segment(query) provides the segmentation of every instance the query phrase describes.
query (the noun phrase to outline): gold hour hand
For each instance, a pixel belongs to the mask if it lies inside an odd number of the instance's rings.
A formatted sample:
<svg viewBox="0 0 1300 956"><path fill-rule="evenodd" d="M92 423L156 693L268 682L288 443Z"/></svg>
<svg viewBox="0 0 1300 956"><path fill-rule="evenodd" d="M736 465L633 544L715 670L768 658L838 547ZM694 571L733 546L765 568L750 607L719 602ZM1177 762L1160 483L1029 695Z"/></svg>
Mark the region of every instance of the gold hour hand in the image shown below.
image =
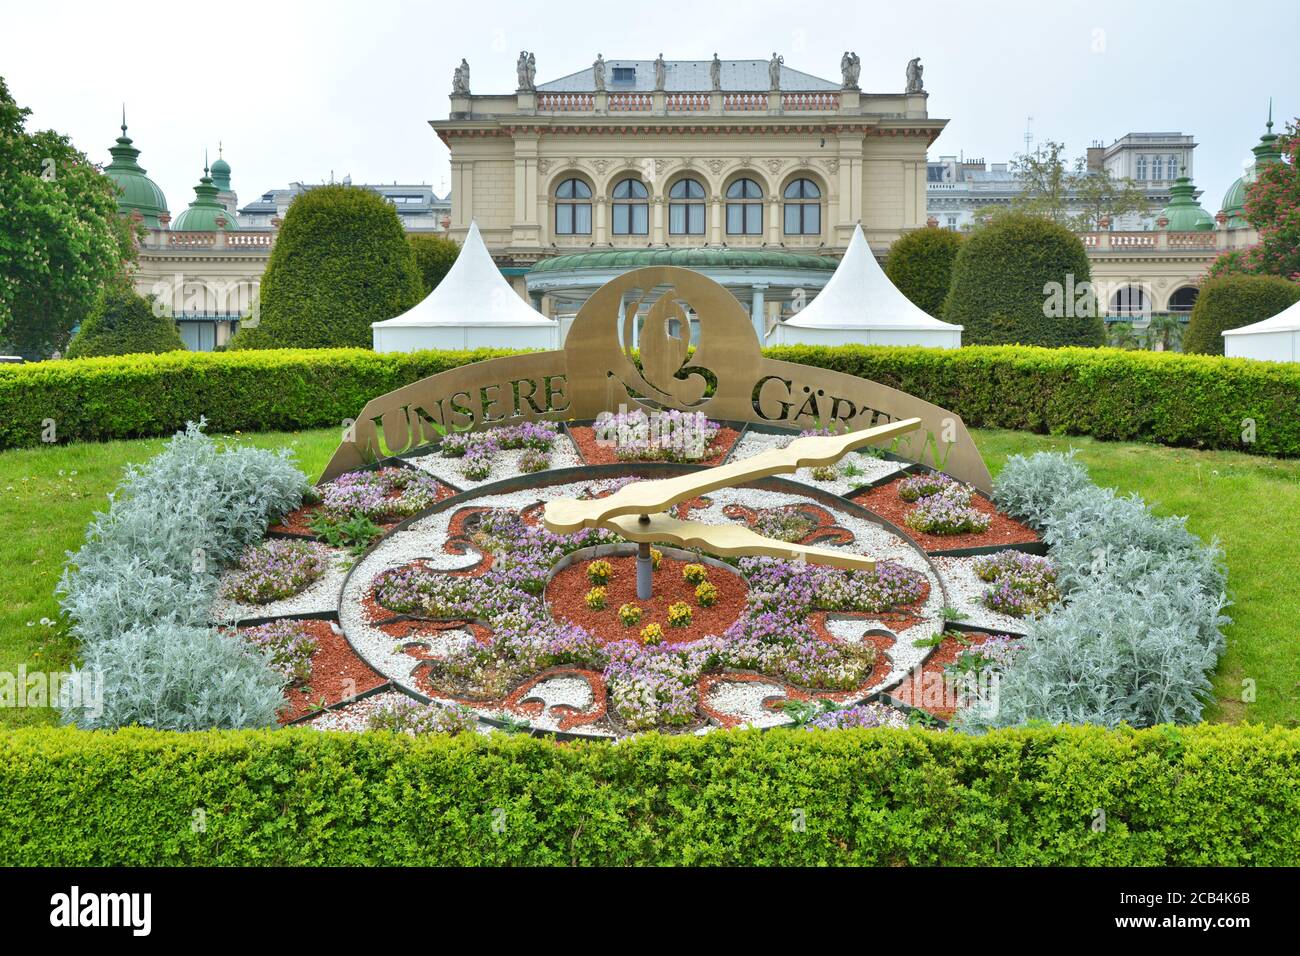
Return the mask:
<svg viewBox="0 0 1300 956"><path fill-rule="evenodd" d="M769 450L745 459L667 479L635 482L604 498L585 500L562 498L547 502L544 512L544 525L551 533L566 534L589 528L603 527L622 533L622 526L614 527L612 519L628 515L655 515L681 502L723 487L737 486L763 477L794 472L803 467L815 467L833 464L850 451L912 431L921 425L920 418L911 418L867 429L834 435L814 435L797 438L784 448Z"/></svg>

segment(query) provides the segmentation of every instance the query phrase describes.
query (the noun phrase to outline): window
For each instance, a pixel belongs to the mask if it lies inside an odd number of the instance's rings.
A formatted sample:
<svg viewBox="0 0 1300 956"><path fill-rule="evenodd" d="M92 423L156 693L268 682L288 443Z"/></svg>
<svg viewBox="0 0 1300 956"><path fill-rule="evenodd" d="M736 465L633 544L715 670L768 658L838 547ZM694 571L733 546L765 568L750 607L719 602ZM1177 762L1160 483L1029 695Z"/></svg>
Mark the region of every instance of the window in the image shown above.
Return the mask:
<svg viewBox="0 0 1300 956"><path fill-rule="evenodd" d="M613 203L612 210L613 221L612 230L615 235L648 235L648 190L639 180L628 178L617 183L612 194Z"/></svg>
<svg viewBox="0 0 1300 956"><path fill-rule="evenodd" d="M591 188L583 181L575 178L563 181L556 190L555 215L555 231L557 235L590 235L592 231Z"/></svg>
<svg viewBox="0 0 1300 956"><path fill-rule="evenodd" d="M1144 182L1147 178L1147 157L1144 155L1139 155L1137 159L1137 164L1136 168L1137 172L1136 179Z"/></svg>
<svg viewBox="0 0 1300 956"><path fill-rule="evenodd" d="M1168 156L1168 177L1172 180L1182 175L1178 161L1178 157L1174 156Z"/></svg>
<svg viewBox="0 0 1300 956"><path fill-rule="evenodd" d="M1163 157L1155 155L1152 159L1152 178L1155 182L1164 180Z"/></svg>
<svg viewBox="0 0 1300 956"><path fill-rule="evenodd" d="M726 232L731 235L761 235L763 226L762 190L753 180L742 178L732 183L727 189L726 218Z"/></svg>
<svg viewBox="0 0 1300 956"><path fill-rule="evenodd" d="M1190 313L1199 295L1199 289L1195 287L1185 286L1174 292L1169 303L1169 312L1183 314Z"/></svg>
<svg viewBox="0 0 1300 956"><path fill-rule="evenodd" d="M951 230L957 229L958 221L958 217L955 215L947 215L947 228Z"/></svg>
<svg viewBox="0 0 1300 956"><path fill-rule="evenodd" d="M702 235L705 231L705 191L700 183L692 179L683 179L672 185L669 194L669 233L673 235Z"/></svg>
<svg viewBox="0 0 1300 956"><path fill-rule="evenodd" d="M789 235L817 235L821 234L820 215L820 189L810 180L801 178L789 183L784 192L784 234Z"/></svg>
<svg viewBox="0 0 1300 956"><path fill-rule="evenodd" d="M635 67L616 67L612 67L612 81L616 84L635 84L636 80L636 71Z"/></svg>

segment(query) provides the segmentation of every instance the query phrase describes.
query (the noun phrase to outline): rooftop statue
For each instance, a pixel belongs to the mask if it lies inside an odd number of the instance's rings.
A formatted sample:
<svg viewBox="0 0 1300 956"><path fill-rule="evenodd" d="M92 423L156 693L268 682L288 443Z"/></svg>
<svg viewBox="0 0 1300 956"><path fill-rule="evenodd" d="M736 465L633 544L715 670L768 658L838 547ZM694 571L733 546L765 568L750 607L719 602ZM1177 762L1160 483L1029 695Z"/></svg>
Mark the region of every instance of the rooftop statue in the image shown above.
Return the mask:
<svg viewBox="0 0 1300 956"><path fill-rule="evenodd" d="M920 62L920 58L918 57L909 61L906 70L906 77L907 81L906 90L907 93L917 93L924 92L923 83L923 68Z"/></svg>
<svg viewBox="0 0 1300 956"><path fill-rule="evenodd" d="M769 65L770 90L780 90L780 73L783 62L783 57L774 52Z"/></svg>
<svg viewBox="0 0 1300 956"><path fill-rule="evenodd" d="M848 90L857 89L860 75L860 57L854 52L846 51L841 58L842 88Z"/></svg>
<svg viewBox="0 0 1300 956"><path fill-rule="evenodd" d="M535 92L535 59L532 54L526 51L521 51L517 63L517 80L519 91Z"/></svg>
<svg viewBox="0 0 1300 956"><path fill-rule="evenodd" d="M716 51L710 65L711 90L717 91L721 91L721 64Z"/></svg>
<svg viewBox="0 0 1300 956"><path fill-rule="evenodd" d="M654 62L655 80L655 91L663 91L665 88L666 74L666 63L661 52L658 57Z"/></svg>
<svg viewBox="0 0 1300 956"><path fill-rule="evenodd" d="M466 59L463 58L459 66L454 69L453 78L453 95L470 95L470 69Z"/></svg>
<svg viewBox="0 0 1300 956"><path fill-rule="evenodd" d="M596 91L603 91L606 89L605 82L605 62L602 55L599 53L593 65L594 87Z"/></svg>

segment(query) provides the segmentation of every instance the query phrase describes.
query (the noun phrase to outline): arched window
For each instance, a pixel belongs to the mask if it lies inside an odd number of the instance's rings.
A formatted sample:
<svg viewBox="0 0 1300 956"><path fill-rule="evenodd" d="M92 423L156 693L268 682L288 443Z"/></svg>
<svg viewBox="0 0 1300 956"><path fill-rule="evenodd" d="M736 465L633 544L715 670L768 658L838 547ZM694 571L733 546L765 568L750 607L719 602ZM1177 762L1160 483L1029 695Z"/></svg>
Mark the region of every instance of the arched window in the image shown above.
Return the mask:
<svg viewBox="0 0 1300 956"><path fill-rule="evenodd" d="M728 188L726 194L726 232L731 235L761 235L763 230L762 189L751 179L743 178L735 181Z"/></svg>
<svg viewBox="0 0 1300 956"><path fill-rule="evenodd" d="M673 235L702 235L705 231L705 191L702 185L694 179L681 179L670 188L669 197L669 233Z"/></svg>
<svg viewBox="0 0 1300 956"><path fill-rule="evenodd" d="M613 219L612 230L615 235L648 235L648 192L644 184L635 179L627 178L617 183L612 194L612 213Z"/></svg>
<svg viewBox="0 0 1300 956"><path fill-rule="evenodd" d="M817 235L821 234L820 215L820 189L810 180L801 178L793 181L784 189L784 234L789 235Z"/></svg>
<svg viewBox="0 0 1300 956"><path fill-rule="evenodd" d="M1120 288L1112 297L1109 311L1111 315L1129 317L1139 317L1149 315L1151 310L1149 300L1143 287L1135 285L1127 285Z"/></svg>
<svg viewBox="0 0 1300 956"><path fill-rule="evenodd" d="M555 203L555 231L557 235L590 235L592 231L592 208L591 204L592 192L590 186L580 179L573 178L562 181L556 190Z"/></svg>
<svg viewBox="0 0 1300 956"><path fill-rule="evenodd" d="M1169 312L1183 314L1190 313L1199 295L1199 288L1192 286L1184 286L1174 292L1170 299L1169 306Z"/></svg>

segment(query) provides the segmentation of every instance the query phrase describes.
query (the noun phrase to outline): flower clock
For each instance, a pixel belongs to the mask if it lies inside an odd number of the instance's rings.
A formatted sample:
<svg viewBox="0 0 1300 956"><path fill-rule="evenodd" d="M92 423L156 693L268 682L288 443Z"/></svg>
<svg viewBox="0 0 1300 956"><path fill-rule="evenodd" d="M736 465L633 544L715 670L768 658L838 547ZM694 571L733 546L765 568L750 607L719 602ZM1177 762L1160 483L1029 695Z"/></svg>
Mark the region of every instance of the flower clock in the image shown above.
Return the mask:
<svg viewBox="0 0 1300 956"><path fill-rule="evenodd" d="M217 615L268 649L298 705L285 718L336 729L494 728L609 738L647 731L697 733L742 726L905 726L909 720L943 721L1017 652L1026 621L1058 601L1054 573L1034 532L998 512L982 493L885 451L907 421L849 433L804 432L646 410L580 423L531 422L447 437L432 451L348 473L318 488L318 498L284 519L225 576Z"/></svg>

